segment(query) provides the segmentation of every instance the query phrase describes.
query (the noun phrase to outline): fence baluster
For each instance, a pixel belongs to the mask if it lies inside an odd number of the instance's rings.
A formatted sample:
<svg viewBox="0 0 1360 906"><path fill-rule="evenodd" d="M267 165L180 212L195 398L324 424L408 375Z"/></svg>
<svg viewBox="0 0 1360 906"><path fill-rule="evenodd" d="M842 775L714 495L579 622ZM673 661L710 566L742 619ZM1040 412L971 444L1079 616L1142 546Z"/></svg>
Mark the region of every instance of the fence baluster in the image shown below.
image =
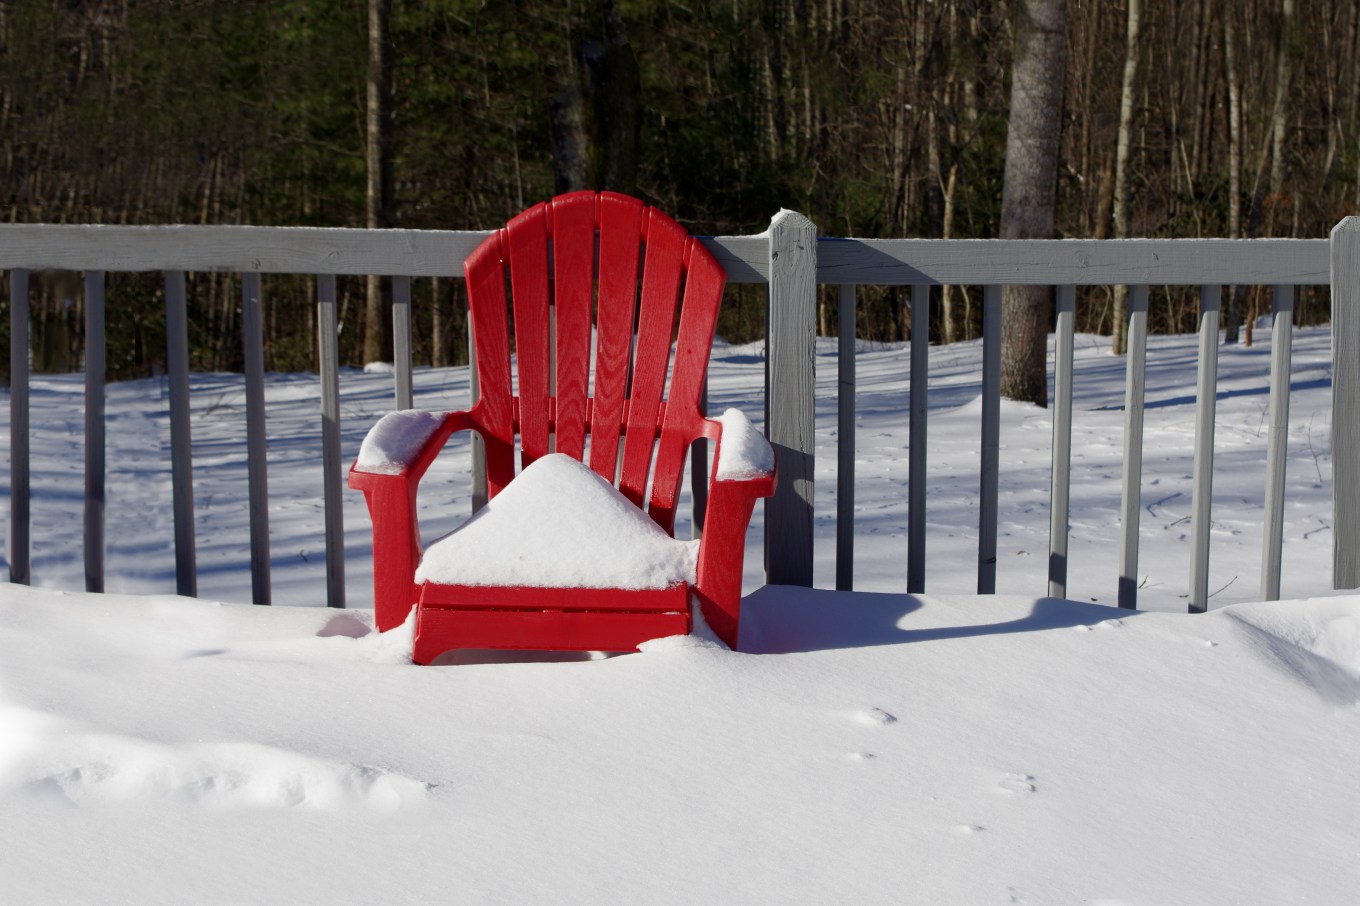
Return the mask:
<svg viewBox="0 0 1360 906"><path fill-rule="evenodd" d="M708 457L708 443L706 439L698 438L691 447L691 539L699 539L702 535L706 511L709 478ZM700 415L708 417L708 377L706 373L701 386L698 404Z"/></svg>
<svg viewBox="0 0 1360 906"><path fill-rule="evenodd" d="M908 549L907 592L915 594L923 593L926 573L926 493L927 489L929 340L928 331L917 332L916 325L929 322L929 285L913 285L911 295L911 310L912 328L910 354L908 484Z"/></svg>
<svg viewBox="0 0 1360 906"><path fill-rule="evenodd" d="M1212 490L1221 286L1204 284L1201 289L1195 440L1192 479L1192 553L1189 612L1206 612L1208 605L1208 573L1211 525Z"/></svg>
<svg viewBox="0 0 1360 906"><path fill-rule="evenodd" d="M263 605L271 604L271 592L265 409L262 322L262 301L261 278L258 272L242 273L242 334L246 408L248 489L249 497L250 551L253 603Z"/></svg>
<svg viewBox="0 0 1360 906"><path fill-rule="evenodd" d="M391 280L394 354L395 396L395 408L402 410L413 409L412 362L411 285L410 276L393 276Z"/></svg>
<svg viewBox="0 0 1360 906"><path fill-rule="evenodd" d="M166 336L170 415L172 494L177 594L194 598L197 594L197 589L191 430L186 285L184 271L172 270L165 273Z"/></svg>
<svg viewBox="0 0 1360 906"><path fill-rule="evenodd" d="M853 589L854 555L854 484L856 441L856 294L854 285L842 284L838 289L837 486L836 563L836 590L848 591Z"/></svg>
<svg viewBox="0 0 1360 906"><path fill-rule="evenodd" d="M1295 288L1291 285L1275 285L1272 292L1274 307L1272 339L1266 491L1262 557L1261 594L1263 601L1279 600L1280 592L1283 533L1285 469L1288 439L1292 350L1292 326Z"/></svg>
<svg viewBox="0 0 1360 906"><path fill-rule="evenodd" d="M1135 608L1137 601L1138 541L1141 495L1148 300L1148 285L1130 286L1127 311L1127 327L1124 463L1121 502L1121 538L1118 585L1118 606L1128 609Z"/></svg>
<svg viewBox="0 0 1360 906"><path fill-rule="evenodd" d="M344 530L343 517L341 440L339 384L337 295L335 275L317 275L317 314L322 415L324 528L325 534L327 606L335 608L345 608ZM398 355L398 374L401 369ZM409 380L405 391L410 391ZM407 288L409 307L409 280ZM409 344L407 363L409 367Z"/></svg>
<svg viewBox="0 0 1360 906"><path fill-rule="evenodd" d="M1048 571L1048 593L1050 597L1067 598L1067 591L1072 430L1072 407L1075 311L1075 287L1071 285L1055 287L1056 326L1055 331L1055 393L1053 418Z"/></svg>
<svg viewBox="0 0 1360 906"><path fill-rule="evenodd" d="M977 590L979 594L994 594L996 585L997 534L999 492L1000 383L1001 375L1001 339L1003 286L987 284L984 288L983 332L983 372L982 379L983 401L981 432L980 518Z"/></svg>
<svg viewBox="0 0 1360 906"><path fill-rule="evenodd" d="M11 524L9 560L9 581L26 585L31 584L29 391L30 387L29 349L29 272L23 269L14 269L9 272L10 306L10 470Z"/></svg>
<svg viewBox="0 0 1360 906"><path fill-rule="evenodd" d="M88 271L85 276L85 455L84 564L86 591L103 593L105 564L106 451L105 402L106 358L105 319L105 274L101 271Z"/></svg>
<svg viewBox="0 0 1360 906"><path fill-rule="evenodd" d="M489 498L485 443L480 433L473 431L471 438L471 509L474 514L485 506ZM473 324L469 313L466 320L467 328L467 343L469 378L469 410L475 406L480 397Z"/></svg>

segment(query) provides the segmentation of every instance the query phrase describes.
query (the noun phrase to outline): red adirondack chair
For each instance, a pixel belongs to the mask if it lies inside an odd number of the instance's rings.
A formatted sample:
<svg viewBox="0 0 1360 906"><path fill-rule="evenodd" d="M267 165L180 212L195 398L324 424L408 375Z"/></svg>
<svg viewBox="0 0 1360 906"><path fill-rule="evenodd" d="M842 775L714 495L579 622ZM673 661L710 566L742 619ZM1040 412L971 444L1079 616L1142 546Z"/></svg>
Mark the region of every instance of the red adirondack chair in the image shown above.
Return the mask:
<svg viewBox="0 0 1360 906"><path fill-rule="evenodd" d="M359 458L349 472L349 486L364 491L373 524L376 622L381 631L400 625L417 606L414 660L421 664L454 647L629 651L648 639L691 631L691 592L712 629L731 647L737 647L745 535L756 499L774 493L773 459L763 438L747 430L728 444L764 447L769 462L724 470L724 421L705 418L698 407L726 274L709 252L666 215L628 196L578 191L538 205L515 217L470 254L465 267L481 397L470 410L438 414L410 411L389 414L372 429ZM477 430L485 441L489 505L516 477L514 454L517 433L523 469L554 450L587 465L671 536L687 449L699 437L717 442L694 583L679 580L658 588L578 587L501 587L452 581L416 581L423 555L415 505L418 481L453 432ZM512 388L511 330L518 373L518 395ZM513 327L507 320L507 271L513 306ZM676 351L666 394L673 336Z"/></svg>

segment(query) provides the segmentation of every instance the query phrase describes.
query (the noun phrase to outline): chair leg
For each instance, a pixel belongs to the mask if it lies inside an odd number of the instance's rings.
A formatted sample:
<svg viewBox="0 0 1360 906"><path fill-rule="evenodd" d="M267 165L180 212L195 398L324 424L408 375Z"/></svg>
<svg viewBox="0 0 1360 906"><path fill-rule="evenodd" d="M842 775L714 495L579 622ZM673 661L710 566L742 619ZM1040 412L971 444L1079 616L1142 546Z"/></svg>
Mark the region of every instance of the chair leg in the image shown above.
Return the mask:
<svg viewBox="0 0 1360 906"><path fill-rule="evenodd" d="M757 498L738 482L714 482L710 491L705 529L700 545L695 593L699 599L703 616L710 627L729 648L738 650L742 578L745 548L745 534Z"/></svg>
<svg viewBox="0 0 1360 906"><path fill-rule="evenodd" d="M373 561L375 622L379 631L386 631L403 624L418 596L414 575L420 556L418 532L410 493L404 481L399 485L393 482L391 487L385 487L380 491L363 489L373 525L374 556Z"/></svg>

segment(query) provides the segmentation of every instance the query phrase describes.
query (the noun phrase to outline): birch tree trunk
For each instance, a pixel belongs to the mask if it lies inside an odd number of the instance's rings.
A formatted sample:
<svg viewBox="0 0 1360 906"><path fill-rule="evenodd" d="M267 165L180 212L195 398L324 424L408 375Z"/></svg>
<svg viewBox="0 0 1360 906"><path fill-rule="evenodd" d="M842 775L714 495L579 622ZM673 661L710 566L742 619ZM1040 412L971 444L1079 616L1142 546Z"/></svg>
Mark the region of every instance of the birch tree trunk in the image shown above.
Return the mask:
<svg viewBox="0 0 1360 906"><path fill-rule="evenodd" d="M1242 234L1241 207L1242 182L1241 175L1243 138L1241 132L1241 98L1236 60L1235 37L1232 10L1225 11L1223 23L1224 37L1224 57L1228 92L1229 146L1229 238L1240 238Z"/></svg>
<svg viewBox="0 0 1360 906"><path fill-rule="evenodd" d="M1021 0L1015 11L1015 50L1006 151L1000 232L1003 239L1054 237L1057 176L1065 70L1065 0ZM1051 294L1049 287L1006 287L1004 298L1002 361L1002 394L1007 398L1047 405L1046 353Z"/></svg>
<svg viewBox="0 0 1360 906"><path fill-rule="evenodd" d="M1290 37L1293 30L1295 7L1295 0L1283 0L1279 39L1274 102L1272 112L1272 136L1271 165L1269 186L1270 198L1270 209L1268 215L1268 234L1274 235L1277 209L1284 202L1285 154L1285 145L1287 130L1287 113L1292 77L1292 56L1290 50Z"/></svg>
<svg viewBox="0 0 1360 906"><path fill-rule="evenodd" d="M1139 61L1140 0L1128 0L1125 62L1121 94L1120 119L1116 152L1113 206L1114 237L1118 239L1128 238L1130 233L1129 212L1129 181L1128 176L1135 88ZM1112 349L1113 354L1122 355L1126 352L1125 324L1127 308L1127 286L1115 286Z"/></svg>

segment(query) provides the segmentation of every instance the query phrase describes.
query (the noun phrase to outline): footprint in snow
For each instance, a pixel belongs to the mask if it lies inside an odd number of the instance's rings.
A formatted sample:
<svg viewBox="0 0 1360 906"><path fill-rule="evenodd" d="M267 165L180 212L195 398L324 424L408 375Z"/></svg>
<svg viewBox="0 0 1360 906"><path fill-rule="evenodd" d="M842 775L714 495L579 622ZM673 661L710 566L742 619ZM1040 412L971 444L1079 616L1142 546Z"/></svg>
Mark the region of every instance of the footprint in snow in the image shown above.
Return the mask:
<svg viewBox="0 0 1360 906"><path fill-rule="evenodd" d="M857 722L868 726L878 726L892 724L898 720L894 715L875 706L855 712L853 716Z"/></svg>
<svg viewBox="0 0 1360 906"><path fill-rule="evenodd" d="M999 780L998 787L1002 790L1013 794L1030 793L1038 792L1034 776L1017 772L1008 772Z"/></svg>
<svg viewBox="0 0 1360 906"><path fill-rule="evenodd" d="M1123 627L1123 621L1119 619L1107 619L1093 625L1083 625L1072 626L1073 630L1087 632L1099 629L1119 629Z"/></svg>
<svg viewBox="0 0 1360 906"><path fill-rule="evenodd" d="M864 762L876 759L878 757L874 753L866 752L855 752L847 754L847 759L857 762Z"/></svg>

